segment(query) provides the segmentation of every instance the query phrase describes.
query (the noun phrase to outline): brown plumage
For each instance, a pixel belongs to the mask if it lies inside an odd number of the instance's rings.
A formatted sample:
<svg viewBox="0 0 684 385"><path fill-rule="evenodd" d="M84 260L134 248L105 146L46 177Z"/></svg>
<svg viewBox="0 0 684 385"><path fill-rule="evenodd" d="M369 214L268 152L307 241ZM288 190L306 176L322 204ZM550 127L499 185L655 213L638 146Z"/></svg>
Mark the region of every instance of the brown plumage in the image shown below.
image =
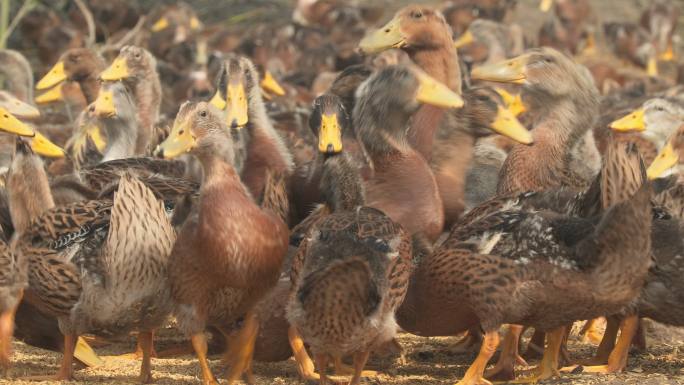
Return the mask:
<svg viewBox="0 0 684 385"><path fill-rule="evenodd" d="M256 205L251 195L241 181L234 167L235 153L233 141L226 126L223 114L207 103L187 103L179 111L171 137L188 129L197 140L189 150L202 163L204 175L200 190L199 201L182 227L171 257L170 274L174 298L177 304L176 313L181 330L190 335L202 367L203 382L215 381L206 364L206 341L203 334L206 327L211 325L228 334L235 323L244 317L245 321L237 343L230 347L246 353L244 362L233 356L226 357L234 361L229 376L229 382L236 380L247 370L251 357L257 325L252 312L253 307L277 282L288 242L288 231L281 217L284 191L282 187L267 187L264 202L276 206L272 208L261 208ZM281 178L267 176L266 180L282 184ZM164 149L170 138L160 145L161 155L165 154Z"/></svg>

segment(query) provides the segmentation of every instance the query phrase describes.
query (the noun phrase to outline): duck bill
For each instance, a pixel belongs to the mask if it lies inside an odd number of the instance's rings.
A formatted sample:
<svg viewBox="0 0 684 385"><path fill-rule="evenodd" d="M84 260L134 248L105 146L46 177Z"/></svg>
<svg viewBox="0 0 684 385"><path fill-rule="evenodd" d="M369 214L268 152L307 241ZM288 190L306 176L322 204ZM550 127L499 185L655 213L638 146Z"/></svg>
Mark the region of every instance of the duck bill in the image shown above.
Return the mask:
<svg viewBox="0 0 684 385"><path fill-rule="evenodd" d="M527 62L527 56L523 55L518 57L497 63L481 66L474 68L471 74L472 79L477 80L520 84L524 84L526 77L525 71Z"/></svg>
<svg viewBox="0 0 684 385"><path fill-rule="evenodd" d="M54 86L65 80L66 80L67 76L65 72L64 61L58 61L51 69L36 85L36 89L41 90L49 88Z"/></svg>
<svg viewBox="0 0 684 385"><path fill-rule="evenodd" d="M318 148L321 153L330 154L338 153L342 151L342 144L341 129L336 114L323 114L322 117L321 126L319 136Z"/></svg>
<svg viewBox="0 0 684 385"><path fill-rule="evenodd" d="M648 59L647 66L647 75L651 77L658 77L659 75L657 59L655 57L651 57Z"/></svg>
<svg viewBox="0 0 684 385"><path fill-rule="evenodd" d="M539 9L543 12L548 12L553 4L553 0L541 0L540 4L539 5Z"/></svg>
<svg viewBox="0 0 684 385"><path fill-rule="evenodd" d="M97 99L94 103L94 114L99 117L110 117L115 116L117 112L114 103L113 91L109 91L101 90L98 95Z"/></svg>
<svg viewBox="0 0 684 385"><path fill-rule="evenodd" d="M198 18L193 16L190 20L190 28L193 30L197 30L201 28L202 24L199 20Z"/></svg>
<svg viewBox="0 0 684 385"><path fill-rule="evenodd" d="M659 55L659 59L663 61L673 61L675 60L675 56L672 42L669 42L667 46L666 50Z"/></svg>
<svg viewBox="0 0 684 385"><path fill-rule="evenodd" d="M372 32L364 37L359 44L359 49L364 53L370 54L384 51L393 48L403 48L406 44L406 39L401 29L401 20L395 17L384 26L383 27Z"/></svg>
<svg viewBox="0 0 684 385"><path fill-rule="evenodd" d="M153 32L158 32L168 28L169 24L168 20L164 17L162 17L159 19L152 25L151 30Z"/></svg>
<svg viewBox="0 0 684 385"><path fill-rule="evenodd" d="M655 179L663 175L663 173L677 164L679 160L679 157L675 151L671 142L668 142L664 148L660 152L656 157L652 164L649 167L647 171L647 176L649 180Z"/></svg>
<svg viewBox="0 0 684 385"><path fill-rule="evenodd" d="M0 131L21 136L34 137L36 133L32 128L18 119L8 111L4 108L0 108Z"/></svg>
<svg viewBox="0 0 684 385"><path fill-rule="evenodd" d="M419 83L419 87L416 96L416 100L423 103L445 108L459 108L463 106L464 102L460 95L456 93L443 84L421 71L416 72Z"/></svg>
<svg viewBox="0 0 684 385"><path fill-rule="evenodd" d="M157 146L155 153L159 156L166 159L171 159L191 151L196 145L196 139L192 134L189 128L185 122L175 124L170 134L162 143Z"/></svg>
<svg viewBox="0 0 684 385"><path fill-rule="evenodd" d="M31 140L31 147L33 151L37 154L45 157L56 158L60 158L65 156L65 151L60 147L55 144L39 132L36 132L34 137Z"/></svg>
<svg viewBox="0 0 684 385"><path fill-rule="evenodd" d="M61 83L43 93L35 98L35 102L38 104L45 104L59 101L63 101L64 99L62 88L63 83Z"/></svg>
<svg viewBox="0 0 684 385"><path fill-rule="evenodd" d="M285 90L281 86L275 79L270 72L271 71L266 71L263 79L261 82L261 87L265 90L272 94L279 96L285 95Z"/></svg>
<svg viewBox="0 0 684 385"><path fill-rule="evenodd" d="M90 125L86 130L87 135L93 142L98 151L102 154L106 146L106 141L101 132L99 126L95 125Z"/></svg>
<svg viewBox="0 0 684 385"><path fill-rule="evenodd" d="M117 57L108 68L103 71L100 75L100 79L107 81L112 81L121 80L129 77L129 69L125 59L121 57Z"/></svg>
<svg viewBox="0 0 684 385"><path fill-rule="evenodd" d="M468 30L467 29L454 43L454 47L457 49L461 48L473 43L474 41L474 37L472 33Z"/></svg>
<svg viewBox="0 0 684 385"><path fill-rule="evenodd" d="M612 130L620 132L642 131L646 131L646 126L644 118L645 114L645 109L638 109L619 119L612 122L609 126Z"/></svg>
<svg viewBox="0 0 684 385"><path fill-rule="evenodd" d="M516 117L514 113L510 109L500 106L497 108L497 113L493 122L490 126L495 132L508 137L522 144L532 144L533 140L532 133L525 128Z"/></svg>
<svg viewBox="0 0 684 385"><path fill-rule="evenodd" d="M227 87L227 100L226 102L228 107L227 116L227 120L229 127L242 127L248 123L248 104L245 91L244 86L241 82L236 83L229 83Z"/></svg>
<svg viewBox="0 0 684 385"><path fill-rule="evenodd" d="M495 91L501 96L505 104L508 108L516 117L526 111L526 107L522 101L522 98L520 94L514 95L510 93L506 90L502 88L495 87Z"/></svg>
<svg viewBox="0 0 684 385"><path fill-rule="evenodd" d="M216 91L216 92L209 102L211 104L220 110L225 110L226 106L227 106L226 102L221 96L219 91Z"/></svg>
<svg viewBox="0 0 684 385"><path fill-rule="evenodd" d="M40 117L40 111L35 107L16 98L9 94L6 94L8 100L0 105L1 106L7 109L10 113L19 118L31 119Z"/></svg>

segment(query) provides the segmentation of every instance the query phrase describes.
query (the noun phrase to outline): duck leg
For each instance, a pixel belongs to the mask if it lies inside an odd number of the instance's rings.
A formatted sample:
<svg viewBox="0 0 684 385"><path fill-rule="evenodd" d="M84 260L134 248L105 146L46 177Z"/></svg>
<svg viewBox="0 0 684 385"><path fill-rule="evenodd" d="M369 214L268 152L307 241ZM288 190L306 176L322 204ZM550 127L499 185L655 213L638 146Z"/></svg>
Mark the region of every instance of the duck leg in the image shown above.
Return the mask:
<svg viewBox="0 0 684 385"><path fill-rule="evenodd" d="M229 367L227 375L227 384L231 385L246 373L251 364L257 335L259 326L259 322L255 313L250 312L245 317L244 325L240 330L237 336L230 342L225 356L225 360Z"/></svg>
<svg viewBox="0 0 684 385"><path fill-rule="evenodd" d="M138 344L142 351L142 360L140 376L140 383L146 384L152 382L151 364L151 360L154 351L153 348L154 331L141 331L138 336Z"/></svg>
<svg viewBox="0 0 684 385"><path fill-rule="evenodd" d="M633 338L637 331L639 324L639 320L637 315L631 315L622 320L620 327L621 332L615 347L608 357L608 365L588 366L583 368L583 372L596 373L611 373L620 372L626 367L629 350Z"/></svg>
<svg viewBox="0 0 684 385"><path fill-rule="evenodd" d="M137 338L136 350L133 352L120 355L116 356L116 358L123 359L139 360L144 358L144 348L142 344L140 334ZM153 346L152 345L151 357L157 358L158 356ZM154 335L154 331L150 332Z"/></svg>
<svg viewBox="0 0 684 385"><path fill-rule="evenodd" d="M64 337L64 351L60 368L56 374L47 376L33 376L22 378L23 380L36 381L69 381L73 380L73 369L74 353L78 336L75 334L66 334Z"/></svg>
<svg viewBox="0 0 684 385"><path fill-rule="evenodd" d="M203 333L199 333L191 336L191 342L196 353L200 366L202 374L202 385L219 385L212 373L209 367L207 359L207 355L208 347L206 335Z"/></svg>
<svg viewBox="0 0 684 385"><path fill-rule="evenodd" d="M455 385L487 385L492 383L483 378L485 367L486 369L487 364L495 352L499 344L499 335L497 331L490 331L485 333L483 341L478 355L466 372L463 378Z"/></svg>
<svg viewBox="0 0 684 385"><path fill-rule="evenodd" d="M473 328L464 333L463 337L450 349L450 351L457 354L460 353L469 353L476 350L478 344L481 344L482 340L482 335L479 329Z"/></svg>
<svg viewBox="0 0 684 385"><path fill-rule="evenodd" d="M349 385L359 385L363 374L363 369L369 357L370 351L361 351L363 352L358 352L354 354L354 373Z"/></svg>
<svg viewBox="0 0 684 385"><path fill-rule="evenodd" d="M503 340L503 344L499 358L495 366L486 372L485 377L490 380L499 381L514 380L515 376L514 366L518 360L518 351L520 336L523 330L523 326L510 324L508 330Z"/></svg>
<svg viewBox="0 0 684 385"><path fill-rule="evenodd" d="M22 295L20 294L16 306L1 313L0 316L0 364L3 376L7 377L11 364L11 348L12 338L14 331L14 323L16 311Z"/></svg>
<svg viewBox="0 0 684 385"><path fill-rule="evenodd" d="M351 367L345 364L340 356L335 356L334 359L335 374L338 376L347 376L352 375L352 376L356 374L356 367ZM377 372L369 370L363 370L361 374L362 377L372 377L377 376Z"/></svg>
<svg viewBox="0 0 684 385"><path fill-rule="evenodd" d="M580 333L584 342L589 342L595 344L599 344L602 340L602 333L598 330L598 325L602 320L603 317L599 317L591 320L587 320Z"/></svg>
<svg viewBox="0 0 684 385"><path fill-rule="evenodd" d="M547 342L542 359L538 367L533 370L533 376L520 378L510 382L520 384L535 383L541 380L543 380L558 376L560 372L558 368L559 364L560 349L565 335L566 326L564 326L547 333Z"/></svg>
<svg viewBox="0 0 684 385"><path fill-rule="evenodd" d="M320 376L314 370L314 364L307 352L300 334L299 333L294 326L290 326L288 332L288 336L295 360L297 363L297 369L300 375L303 380L316 381L320 379Z"/></svg>
<svg viewBox="0 0 684 385"><path fill-rule="evenodd" d="M618 318L612 316L607 318L606 329L603 335L603 337L597 349L595 356L589 359L580 361L580 365L587 366L593 366L602 365L607 364L609 356L615 345L615 341L619 330L620 322Z"/></svg>
<svg viewBox="0 0 684 385"><path fill-rule="evenodd" d="M316 367L318 368L319 376L319 385L328 385L329 379L327 376L327 368L329 357L327 354L315 354Z"/></svg>
<svg viewBox="0 0 684 385"><path fill-rule="evenodd" d="M539 358L542 356L544 348L546 335L543 331L535 330L533 334L528 343L527 348L523 356L526 360Z"/></svg>

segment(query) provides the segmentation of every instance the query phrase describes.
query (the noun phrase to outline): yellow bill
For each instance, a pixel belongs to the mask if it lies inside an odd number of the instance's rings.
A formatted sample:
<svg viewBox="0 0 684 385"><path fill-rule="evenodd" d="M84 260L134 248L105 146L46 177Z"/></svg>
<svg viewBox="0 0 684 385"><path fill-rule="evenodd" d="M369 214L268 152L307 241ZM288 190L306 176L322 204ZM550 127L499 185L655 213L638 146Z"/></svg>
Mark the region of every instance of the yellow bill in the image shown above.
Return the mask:
<svg viewBox="0 0 684 385"><path fill-rule="evenodd" d="M364 53L370 54L384 51L391 48L400 48L406 45L406 39L401 29L401 24L400 19L395 17L384 26L383 27L372 32L364 37L359 44L359 49Z"/></svg>
<svg viewBox="0 0 684 385"><path fill-rule="evenodd" d="M264 77L261 82L261 87L265 90L271 93L276 95L281 96L285 95L285 90L281 86L275 79L269 71L265 71Z"/></svg>
<svg viewBox="0 0 684 385"><path fill-rule="evenodd" d="M471 73L472 79L477 80L523 84L526 78L526 66L528 58L528 55L524 54L515 58L496 63L475 67Z"/></svg>
<svg viewBox="0 0 684 385"><path fill-rule="evenodd" d="M319 134L319 140L318 147L320 152L330 154L342 152L342 135L340 126L336 114L323 114Z"/></svg>
<svg viewBox="0 0 684 385"><path fill-rule="evenodd" d="M659 59L663 61L674 61L675 59L675 55L673 47L673 43L670 41L668 44L667 49L659 55Z"/></svg>
<svg viewBox="0 0 684 385"><path fill-rule="evenodd" d="M106 141L104 137L101 132L100 127L96 125L91 125L86 128L86 132L93 142L99 152L102 154L106 146Z"/></svg>
<svg viewBox="0 0 684 385"><path fill-rule="evenodd" d="M610 123L609 127L614 130L619 132L642 131L646 130L646 126L644 117L645 115L645 110L642 108L640 108L619 119L614 121Z"/></svg>
<svg viewBox="0 0 684 385"><path fill-rule="evenodd" d="M423 72L419 70L415 72L419 82L419 87L415 99L422 103L430 104L436 106L446 108L459 108L463 106L464 102L460 95L456 93L443 84Z"/></svg>
<svg viewBox="0 0 684 385"><path fill-rule="evenodd" d="M60 83L55 86L47 91L35 97L35 102L38 104L45 104L64 100L63 90L62 89L64 83Z"/></svg>
<svg viewBox="0 0 684 385"><path fill-rule="evenodd" d="M229 127L242 127L248 123L248 103L244 87L242 82L230 82L227 87L227 98L226 102L228 107L227 116L227 120Z"/></svg>
<svg viewBox="0 0 684 385"><path fill-rule="evenodd" d="M677 153L674 149L671 141L669 141L656 157L652 164L648 167L647 174L648 179L652 180L657 178L661 176L664 172L678 164L679 158Z"/></svg>
<svg viewBox="0 0 684 385"><path fill-rule="evenodd" d="M190 27L192 30L196 30L200 28L201 27L201 23L198 18L193 16L190 20Z"/></svg>
<svg viewBox="0 0 684 385"><path fill-rule="evenodd" d="M519 121L511 110L500 105L497 110L497 114L490 126L495 132L508 137L520 143L527 144L533 143L533 138L532 133L525 128Z"/></svg>
<svg viewBox="0 0 684 385"><path fill-rule="evenodd" d="M60 147L55 144L39 132L35 132L35 136L31 140L31 147L34 152L39 155L47 157L56 158L60 158L65 156L65 151Z"/></svg>
<svg viewBox="0 0 684 385"><path fill-rule="evenodd" d="M162 143L157 146L155 153L159 156L166 159L177 157L190 151L195 147L197 142L195 137L192 133L186 121L181 122L175 122L170 134Z"/></svg>
<svg viewBox="0 0 684 385"><path fill-rule="evenodd" d="M36 85L36 89L41 90L46 89L52 87L65 80L66 80L67 76L65 72L64 61L58 61L52 68Z"/></svg>
<svg viewBox="0 0 684 385"><path fill-rule="evenodd" d="M217 90L216 92L209 102L211 104L220 110L225 110L226 106L227 106L226 102L221 96L219 91Z"/></svg>
<svg viewBox="0 0 684 385"><path fill-rule="evenodd" d="M501 96L505 104L508 108L516 117L526 111L526 107L522 101L521 95L519 94L514 95L504 89L499 87L495 87L495 91Z"/></svg>
<svg viewBox="0 0 684 385"><path fill-rule="evenodd" d="M107 81L112 81L124 79L129 77L129 70L125 58L121 57L117 57L108 68L103 71L100 75L101 79Z"/></svg>
<svg viewBox="0 0 684 385"><path fill-rule="evenodd" d="M33 128L22 122L10 113L7 109L0 107L0 131L21 136L32 137L36 134Z"/></svg>
<svg viewBox="0 0 684 385"><path fill-rule="evenodd" d="M168 28L169 24L169 23L167 19L168 18L162 17L159 19L152 25L151 30L153 32L158 32Z"/></svg>
<svg viewBox="0 0 684 385"><path fill-rule="evenodd" d="M540 4L539 5L539 9L543 12L548 12L553 4L553 0L541 0Z"/></svg>
<svg viewBox="0 0 684 385"><path fill-rule="evenodd" d="M115 107L114 100L113 91L101 90L100 91L97 98L94 103L94 112L96 116L104 117L108 117L115 116L117 112Z"/></svg>
<svg viewBox="0 0 684 385"><path fill-rule="evenodd" d="M454 47L457 49L468 45L473 43L474 41L474 37L472 33L468 30L466 30L454 43Z"/></svg>
<svg viewBox="0 0 684 385"><path fill-rule="evenodd" d="M654 57L650 57L647 63L647 72L648 76L655 77L659 76L658 66L657 59Z"/></svg>

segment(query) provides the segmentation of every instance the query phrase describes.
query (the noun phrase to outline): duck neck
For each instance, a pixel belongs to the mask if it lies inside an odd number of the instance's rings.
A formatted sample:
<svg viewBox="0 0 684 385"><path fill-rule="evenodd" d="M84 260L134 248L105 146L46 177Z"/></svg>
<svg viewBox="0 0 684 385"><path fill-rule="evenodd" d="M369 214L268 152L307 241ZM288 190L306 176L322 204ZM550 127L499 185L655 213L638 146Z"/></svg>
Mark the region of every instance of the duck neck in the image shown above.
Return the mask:
<svg viewBox="0 0 684 385"><path fill-rule="evenodd" d="M135 100L137 107L137 118L139 126L139 132L136 139L135 154L147 154L153 134L155 124L159 117L161 102L161 85L159 77L155 70L151 68L144 76L137 78L133 87Z"/></svg>
<svg viewBox="0 0 684 385"><path fill-rule="evenodd" d="M108 138L106 147L104 151L102 162L118 159L122 159L132 157L137 154L136 149L136 141L139 134L138 126L134 116L118 115L114 117L104 119L104 127Z"/></svg>
<svg viewBox="0 0 684 385"><path fill-rule="evenodd" d="M372 116L372 119L359 119L359 122L355 122L358 137L370 159L376 162L390 154L410 151L411 147L406 140L406 130L403 128L410 117L398 110L393 113L383 113L375 115L361 112L359 116Z"/></svg>
<svg viewBox="0 0 684 385"><path fill-rule="evenodd" d="M323 196L328 206L332 208L334 212L352 211L356 208L365 204L365 197L362 180L358 170L352 163L350 158L346 154L342 153L325 157L321 179L320 186Z"/></svg>
<svg viewBox="0 0 684 385"><path fill-rule="evenodd" d="M31 223L45 211L55 206L43 162L39 157L33 154L23 154L15 156L9 171L7 184L11 219L15 229L13 238L16 239L24 233Z"/></svg>
<svg viewBox="0 0 684 385"><path fill-rule="evenodd" d="M87 104L90 104L94 102L99 92L101 83L97 77L97 74L93 73L84 78L79 80L78 82Z"/></svg>
<svg viewBox="0 0 684 385"><path fill-rule="evenodd" d="M224 189L232 191L237 190L247 195L247 191L240 181L239 175L228 159L221 155L208 155L199 158L201 164L203 169L203 180L201 186L201 194L205 195L213 191L221 193Z"/></svg>
<svg viewBox="0 0 684 385"><path fill-rule="evenodd" d="M457 58L457 54L452 44L448 44L431 49L421 49L410 52L411 57L424 71L456 92L461 94L461 80L460 69ZM408 142L415 149L428 161L431 159L434 137L437 130L443 117L445 110L441 108L429 105L423 105L419 109L413 116L411 124L411 129L408 134Z"/></svg>

